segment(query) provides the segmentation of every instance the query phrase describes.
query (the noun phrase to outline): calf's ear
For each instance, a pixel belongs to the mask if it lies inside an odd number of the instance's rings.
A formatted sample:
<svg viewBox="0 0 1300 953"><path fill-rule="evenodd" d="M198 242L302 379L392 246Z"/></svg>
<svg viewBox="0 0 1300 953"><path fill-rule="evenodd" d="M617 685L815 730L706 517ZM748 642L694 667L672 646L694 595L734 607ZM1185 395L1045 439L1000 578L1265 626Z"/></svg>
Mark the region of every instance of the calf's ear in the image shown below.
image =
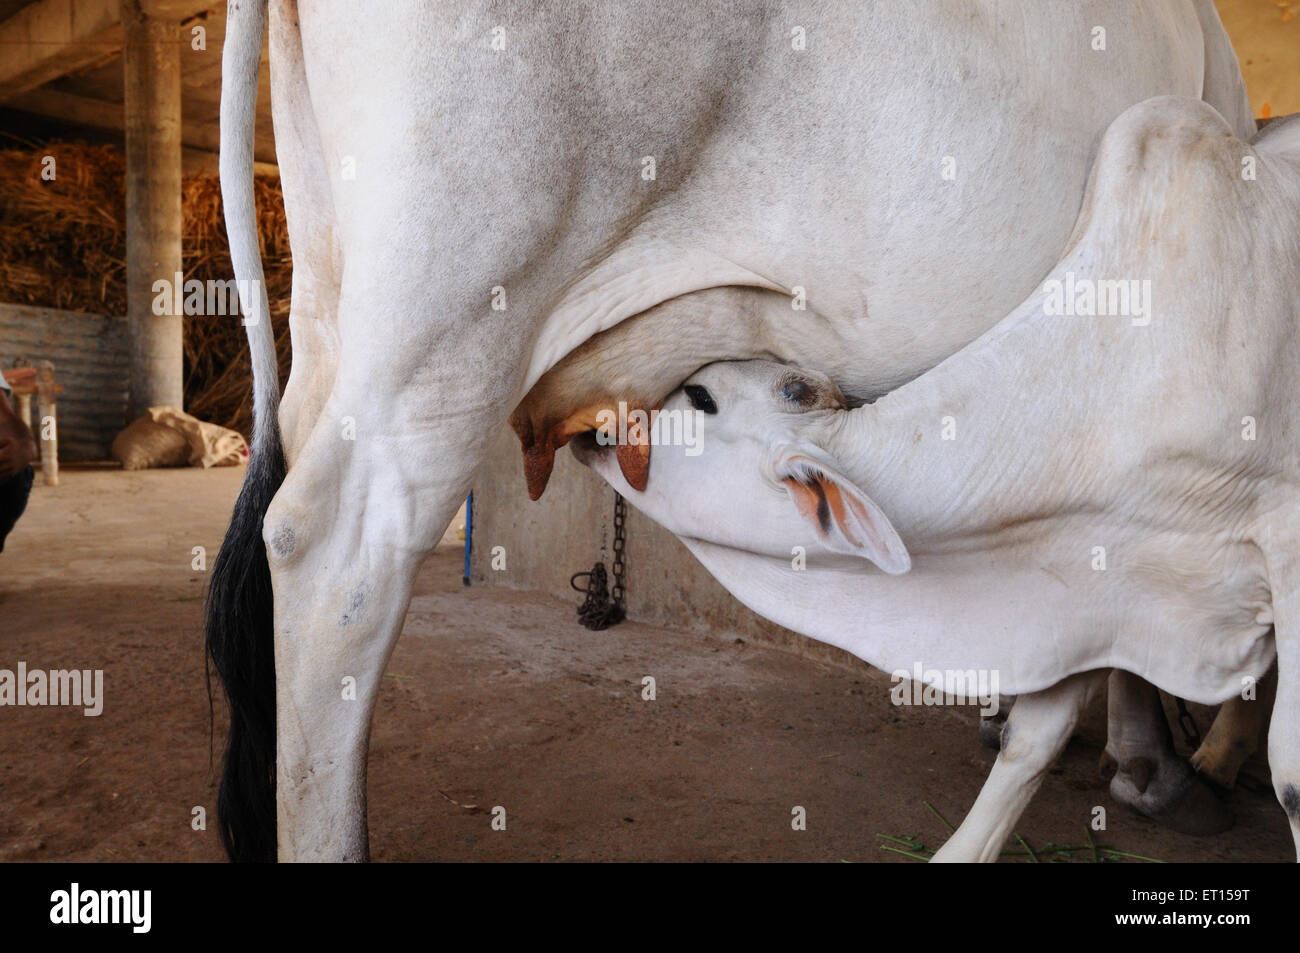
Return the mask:
<svg viewBox="0 0 1300 953"><path fill-rule="evenodd" d="M905 574L911 567L910 555L888 518L870 498L847 478L825 463L799 451L788 451L779 455L775 470L776 476L787 491L798 511L830 549L867 559L887 574Z"/></svg>

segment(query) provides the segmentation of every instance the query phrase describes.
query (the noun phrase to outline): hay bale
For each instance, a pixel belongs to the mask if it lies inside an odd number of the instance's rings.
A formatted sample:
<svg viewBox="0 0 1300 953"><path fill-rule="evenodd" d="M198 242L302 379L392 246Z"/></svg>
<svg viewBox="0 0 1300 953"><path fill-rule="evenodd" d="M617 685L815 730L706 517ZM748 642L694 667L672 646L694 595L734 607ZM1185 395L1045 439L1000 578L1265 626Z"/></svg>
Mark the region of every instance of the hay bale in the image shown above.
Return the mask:
<svg viewBox="0 0 1300 953"><path fill-rule="evenodd" d="M0 149L0 301L119 316L126 314L124 158L114 146L49 141L31 149ZM199 417L248 434L251 427L251 383L246 338L238 316L192 316L184 318L185 399L187 410ZM183 184L183 267L186 280L227 280L233 276L226 240L218 177L211 175L186 178ZM255 186L267 293L279 354L282 384L287 376L291 351L287 324L292 268L281 190L276 176L257 176ZM44 156L54 156L56 178L43 180Z"/></svg>
<svg viewBox="0 0 1300 953"><path fill-rule="evenodd" d="M0 301L110 314L125 314L124 161L118 152L105 146L47 144L44 148L0 150ZM56 177L49 181L42 178L45 155L54 156Z"/></svg>

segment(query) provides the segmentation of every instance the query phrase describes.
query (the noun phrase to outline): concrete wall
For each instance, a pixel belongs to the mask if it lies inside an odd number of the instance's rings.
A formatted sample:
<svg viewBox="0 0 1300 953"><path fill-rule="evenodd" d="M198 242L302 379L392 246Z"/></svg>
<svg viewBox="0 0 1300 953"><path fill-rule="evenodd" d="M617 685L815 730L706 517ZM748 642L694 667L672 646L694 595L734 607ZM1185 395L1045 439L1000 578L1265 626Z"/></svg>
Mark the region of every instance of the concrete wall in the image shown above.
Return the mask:
<svg viewBox="0 0 1300 953"><path fill-rule="evenodd" d="M575 461L566 449L559 452L547 491L537 503L528 500L518 442L509 428L502 428L474 485L472 583L547 591L577 607L585 597L569 588L571 574L589 570L600 554L602 520L611 549L605 568L611 569L614 493L608 485ZM859 669L865 664L837 649L809 639L771 623L748 610L723 589L676 538L629 506L626 537L627 609L631 619L678 629L773 645L807 656ZM491 549L503 545L507 567L501 571L491 570Z"/></svg>
<svg viewBox="0 0 1300 953"><path fill-rule="evenodd" d="M0 363L9 368L17 357L34 364L44 359L54 362L56 381L64 388L58 399L59 433L59 458L66 461L107 459L112 440L126 424L129 381L129 345L126 320L122 318L24 305L0 304ZM38 398L34 398L33 414L39 413Z"/></svg>

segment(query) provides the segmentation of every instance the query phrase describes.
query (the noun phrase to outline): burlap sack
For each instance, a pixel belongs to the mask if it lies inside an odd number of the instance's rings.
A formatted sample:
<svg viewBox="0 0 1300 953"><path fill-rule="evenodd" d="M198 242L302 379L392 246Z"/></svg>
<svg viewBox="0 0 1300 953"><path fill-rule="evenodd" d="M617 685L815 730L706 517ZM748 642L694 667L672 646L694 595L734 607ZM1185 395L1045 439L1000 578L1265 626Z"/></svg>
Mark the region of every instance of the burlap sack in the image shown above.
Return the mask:
<svg viewBox="0 0 1300 953"><path fill-rule="evenodd" d="M149 408L147 415L136 420L115 438L111 451L114 458L120 461L125 469L140 469L156 467L195 466L207 467L236 465L246 460L248 455L247 443L239 433L212 423L204 422L174 407L158 406Z"/></svg>
<svg viewBox="0 0 1300 953"><path fill-rule="evenodd" d="M118 434L112 443L111 452L113 458L121 462L124 469L133 470L160 467L184 466L188 464L191 452L189 441L178 431L158 423L146 416L139 418Z"/></svg>
<svg viewBox="0 0 1300 953"><path fill-rule="evenodd" d="M167 427L180 434L186 441L190 450L187 463L204 467L237 465L248 458L248 448L243 436L237 432L209 422L204 422L174 407L166 406L149 407L148 415L156 423Z"/></svg>

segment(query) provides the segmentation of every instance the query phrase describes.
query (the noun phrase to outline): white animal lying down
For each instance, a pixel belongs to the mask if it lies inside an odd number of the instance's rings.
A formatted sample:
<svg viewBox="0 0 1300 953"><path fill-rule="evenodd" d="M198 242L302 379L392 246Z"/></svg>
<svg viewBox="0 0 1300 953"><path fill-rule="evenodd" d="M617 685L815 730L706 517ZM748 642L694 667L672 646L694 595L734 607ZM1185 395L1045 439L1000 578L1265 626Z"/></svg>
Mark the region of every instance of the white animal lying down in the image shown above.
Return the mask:
<svg viewBox="0 0 1300 953"><path fill-rule="evenodd" d="M1127 109L1105 133L1073 236L1062 259L1039 290L980 338L930 372L868 406L847 410L829 379L761 360L710 365L693 376L664 406L704 411L702 450L657 446L644 493L629 488L610 454L586 438L574 451L647 514L679 536L724 586L754 610L785 626L846 649L884 670L995 670L1004 693L1019 694L997 761L972 811L935 859L992 861L1109 668L1128 670L1177 695L1208 704L1231 699L1278 658L1280 675L1268 747L1274 783L1300 849L1300 314L1300 120L1276 122L1249 145L1236 138L1215 110L1200 102L1164 96ZM1150 293L1117 316L1118 286ZM806 548L806 571L794 569L793 547ZM1063 288L1076 306L1059 314ZM1088 317L1087 288L1101 291Z"/></svg>

